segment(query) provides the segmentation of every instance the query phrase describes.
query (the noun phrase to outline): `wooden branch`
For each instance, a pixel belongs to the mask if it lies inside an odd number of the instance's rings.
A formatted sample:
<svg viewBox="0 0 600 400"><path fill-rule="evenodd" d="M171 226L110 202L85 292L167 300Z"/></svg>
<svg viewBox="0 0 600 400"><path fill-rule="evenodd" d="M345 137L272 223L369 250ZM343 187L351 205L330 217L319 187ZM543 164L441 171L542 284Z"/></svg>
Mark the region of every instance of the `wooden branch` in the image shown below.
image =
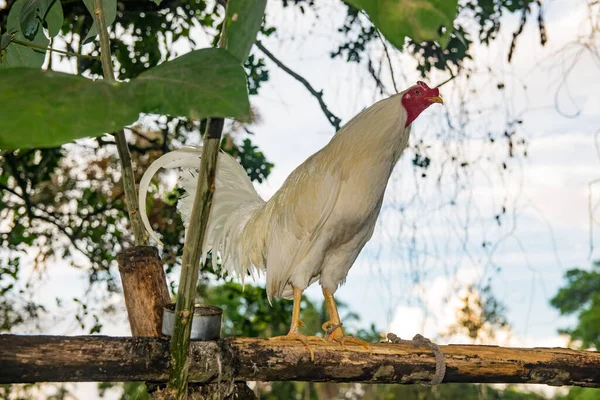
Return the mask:
<svg viewBox="0 0 600 400"><path fill-rule="evenodd" d="M313 96L316 98L324 114L332 126L335 128L336 132L341 128L341 119L339 118L330 111L323 99L323 91L318 91L312 87L312 85L304 78L292 70L284 64L267 49L264 46L261 41L256 41L255 44L264 54L280 68L302 84L309 92Z"/></svg>
<svg viewBox="0 0 600 400"><path fill-rule="evenodd" d="M125 135L124 130L121 129L114 133L115 137L115 141L117 148L121 165L122 178L123 187L125 195L125 200L136 246L146 246L149 242L148 235L142 221L138 207L138 197L130 151L128 145Z"/></svg>
<svg viewBox="0 0 600 400"><path fill-rule="evenodd" d="M100 57L89 55L73 53L74 52L64 51L59 49L55 49L51 47L41 45L31 42L27 41L23 41L11 38L10 42L24 46L36 49L45 51L53 52L64 55L74 57L78 57L96 60L97 61L101 61Z"/></svg>
<svg viewBox="0 0 600 400"><path fill-rule="evenodd" d="M346 351L336 344L313 343L315 359L312 363L305 348L300 342L272 341L260 339L236 338L212 342L193 341L190 348L189 369L189 381L201 383L243 381L316 381L411 384L430 380L435 371L435 359L429 348L400 344L373 344L371 355L361 347L348 345ZM94 381L144 381L165 382L168 378L169 341L156 338L124 338L95 336L71 337L0 335L0 383L67 382ZM492 346L460 345L439 346L445 356L447 368L444 382L485 383L528 383L600 387L600 353L557 348L507 348Z"/></svg>
<svg viewBox="0 0 600 400"><path fill-rule="evenodd" d="M119 253L117 257L123 288L123 290L132 336L142 336L161 337L163 307L170 302L170 297L162 262L155 247L149 246L137 246Z"/></svg>
<svg viewBox="0 0 600 400"><path fill-rule="evenodd" d="M122 181L125 194L125 202L127 207L129 218L134 236L135 244L139 246L143 246L148 245L148 235L144 227L138 208L138 202L136 186L131 157L123 128L114 133L122 170ZM98 29L100 45L100 56L104 79L110 82L115 82L115 78L110 48L110 39L106 24L103 6L103 0L94 0L94 12L93 17Z"/></svg>
<svg viewBox="0 0 600 400"><path fill-rule="evenodd" d="M115 80L110 48L110 41L104 14L103 4L103 0L94 0L94 11L93 18L97 26L101 51L100 54L104 78L105 79L110 82L114 82Z"/></svg>

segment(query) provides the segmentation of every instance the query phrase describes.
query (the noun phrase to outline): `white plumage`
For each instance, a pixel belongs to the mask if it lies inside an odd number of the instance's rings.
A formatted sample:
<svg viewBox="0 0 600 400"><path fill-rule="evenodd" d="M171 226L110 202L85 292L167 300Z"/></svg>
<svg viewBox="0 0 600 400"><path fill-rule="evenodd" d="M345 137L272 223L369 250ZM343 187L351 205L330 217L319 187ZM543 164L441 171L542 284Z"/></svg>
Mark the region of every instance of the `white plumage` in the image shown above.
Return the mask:
<svg viewBox="0 0 600 400"><path fill-rule="evenodd" d="M333 339L343 341L344 337L332 294L345 280L348 272L366 242L371 238L390 174L407 144L412 120L433 102L442 102L437 89L431 89L421 82L406 91L379 102L360 113L341 129L324 148L311 156L291 173L280 189L266 203L257 193L243 168L229 155L220 153L217 166L216 185L203 254L211 250L220 253L224 270L237 275L243 280L246 275L266 271L268 298L294 298L294 315L290 332L286 337L300 340L308 346L306 338L298 333L301 292L311 284L320 279L331 318L330 324L339 332L334 332ZM153 163L145 174L140 185L140 208L145 225L154 239L159 241L149 224L145 211L145 198L151 177L161 168L182 168L180 184L188 194L194 194L196 189L196 172L202 152L201 148L189 149L185 148L166 154ZM186 195L178 205L186 227L190 218L193 196Z"/></svg>

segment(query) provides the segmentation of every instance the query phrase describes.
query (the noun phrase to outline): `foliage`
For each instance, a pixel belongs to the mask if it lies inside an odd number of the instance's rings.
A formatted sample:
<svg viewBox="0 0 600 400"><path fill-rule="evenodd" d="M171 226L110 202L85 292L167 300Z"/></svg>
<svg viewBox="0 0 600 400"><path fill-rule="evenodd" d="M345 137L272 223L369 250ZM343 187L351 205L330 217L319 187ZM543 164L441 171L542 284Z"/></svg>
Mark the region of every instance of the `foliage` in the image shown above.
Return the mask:
<svg viewBox="0 0 600 400"><path fill-rule="evenodd" d="M469 0L458 4L458 17L454 22L453 26L448 25L444 35L443 45L431 40L422 41L417 37L408 36L407 42L395 43L386 36L389 41L400 49L413 55L418 64L417 68L425 78L432 70L448 71L455 76L464 65L471 58L470 51L473 40L468 33L467 27L474 18L479 28L479 42L487 45L496 38L500 28L500 20L504 14L522 12L525 16L529 11L533 0ZM331 58L343 57L350 62L361 62L366 54L368 58L367 48L377 40L379 35L378 30L368 19L362 17L360 9L348 4L347 16L343 26L337 30L344 35L344 42L335 50L330 53ZM545 28L542 18L538 18L540 33L544 32L541 42L545 44ZM511 49L521 32L515 32ZM379 73L373 70L371 74L377 82ZM542 12L541 2L535 2L538 6L539 16ZM456 8L455 2L445 2L450 4L447 10L449 16L451 3ZM373 60L369 59L368 64L373 65ZM351 5L356 3L348 1Z"/></svg>
<svg viewBox="0 0 600 400"><path fill-rule="evenodd" d="M600 393L600 389L579 387L572 387L566 395L557 397L556 400L593 400L597 399Z"/></svg>
<svg viewBox="0 0 600 400"><path fill-rule="evenodd" d="M548 398L544 396L534 393L521 391L516 388L510 386L504 389L499 389L486 385L477 385L458 383L453 384L445 384L432 388L428 388L417 385L364 385L365 394L363 398L372 398L380 400L408 399L431 400L459 399L464 400L479 400L483 399L492 400L543 400ZM353 397L357 399L362 397Z"/></svg>
<svg viewBox="0 0 600 400"><path fill-rule="evenodd" d="M470 338L473 342L486 341L494 338L494 332L508 326L505 316L505 307L492 295L490 285L481 288L477 288L471 285L469 285L460 299L463 306L458 311L456 317L456 323L448 330L447 335L462 334Z"/></svg>
<svg viewBox="0 0 600 400"><path fill-rule="evenodd" d="M11 118L3 118L0 122L0 147L4 149L50 147L84 136L98 136L110 131L114 131L136 120L138 115L137 110L131 108L132 100L124 96L120 86L110 84L103 81L96 82L78 76L54 72L44 72L40 70L28 68L11 68L0 74L0 85L3 89L0 95L0 101L10 107ZM29 94L23 97L21 90Z"/></svg>
<svg viewBox="0 0 600 400"><path fill-rule="evenodd" d="M67 384L47 383L44 388L44 394L37 388L35 384L15 385L6 384L0 385L0 400L29 400L38 399L42 396L44 396L46 400L61 400L72 399L76 398L70 393Z"/></svg>
<svg viewBox="0 0 600 400"><path fill-rule="evenodd" d="M274 165L266 160L264 154L259 150L257 146L253 145L250 139L244 139L241 145L232 146L228 153L235 157L238 157L251 180L261 183L268 175Z"/></svg>
<svg viewBox="0 0 600 400"><path fill-rule="evenodd" d="M25 36L21 31L19 18L21 11L27 0L17 0L14 5L10 10L6 23L6 28L4 29L3 42L10 42L8 44L4 44L0 50L0 72L3 68L24 66L41 67L45 58L45 51L35 48L16 43L10 43L12 40L25 41L27 40ZM32 40L33 44L44 49L48 46L49 40L44 34L42 30L38 30Z"/></svg>
<svg viewBox="0 0 600 400"><path fill-rule="evenodd" d="M550 304L560 311L561 315L570 315L577 314L577 324L575 328L562 330L561 333L569 334L572 340L580 341L583 348L600 348L600 261L595 261L590 270L574 269L568 270L565 274L566 283L551 300ZM577 387L572 387L565 396L558 397L559 400L589 400L598 398L600 390Z"/></svg>
<svg viewBox="0 0 600 400"><path fill-rule="evenodd" d="M102 0L102 6L105 23L106 26L110 26L114 21L116 17L117 11L117 4L116 0ZM95 39L99 32L99 28L97 23L94 18L92 25L87 34L83 40L83 43L86 44ZM95 11L94 0L83 0L84 3L90 15L94 15Z"/></svg>
<svg viewBox="0 0 600 400"><path fill-rule="evenodd" d="M0 124L0 147L7 149L55 146L85 136L96 136L117 130L128 124L135 122L140 112L183 116L200 119L208 116L246 118L249 112L244 72L234 57L220 49L205 49L195 51L146 71L128 83L112 84L103 80L95 82L78 76L55 72L44 72L33 69L11 68L0 74L0 84L4 89L0 94L0 102L10 105L10 118L3 118ZM29 95L23 97L23 90Z"/></svg>
<svg viewBox="0 0 600 400"><path fill-rule="evenodd" d="M562 332L570 335L573 340L581 341L582 348L593 347L600 350L600 261L596 261L593 265L591 270L572 269L567 271L565 274L566 283L551 300L551 305L559 310L562 315L569 315L576 314L578 322L574 328L564 329Z"/></svg>
<svg viewBox="0 0 600 400"><path fill-rule="evenodd" d="M224 35L222 33L219 39L227 41L219 47L225 48L233 55L242 62L246 60L255 41L257 33L260 29L266 5L266 0L258 0L251 2L243 0L228 0L227 7L225 25L223 29Z"/></svg>
<svg viewBox="0 0 600 400"><path fill-rule="evenodd" d="M32 40L37 34L41 24L44 21L48 18L48 28L51 33L56 32L53 36L57 35L57 27L59 30L63 20L57 17L62 16L62 7L59 0L29 0L23 4L19 20L21 32L28 40ZM52 16L56 16L57 18L52 18Z"/></svg>
<svg viewBox="0 0 600 400"><path fill-rule="evenodd" d="M437 40L444 48L450 33L457 9L458 0L416 0L394 1L362 0L344 0L349 4L368 13L371 20L390 42L400 49L404 46L404 37L409 37L418 42Z"/></svg>
<svg viewBox="0 0 600 400"><path fill-rule="evenodd" d="M147 391L146 386L143 382L126 382L121 385L123 390L119 400L150 400L150 396ZM106 395L108 390L120 385L110 382L103 382L98 384L98 393L99 397L104 398Z"/></svg>

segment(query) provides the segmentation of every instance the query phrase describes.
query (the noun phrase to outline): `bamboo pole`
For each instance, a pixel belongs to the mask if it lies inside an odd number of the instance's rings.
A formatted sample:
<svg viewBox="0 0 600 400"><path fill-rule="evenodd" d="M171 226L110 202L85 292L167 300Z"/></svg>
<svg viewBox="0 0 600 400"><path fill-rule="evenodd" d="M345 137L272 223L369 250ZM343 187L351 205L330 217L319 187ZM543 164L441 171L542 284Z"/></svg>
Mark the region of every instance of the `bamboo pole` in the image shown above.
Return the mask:
<svg viewBox="0 0 600 400"><path fill-rule="evenodd" d="M188 392L190 335L191 331L191 318L196 294L202 248L205 240L207 227L215 188L215 176L224 122L223 118L216 118L207 120L206 131L203 142L203 148L192 212L183 250L182 263L175 309L175 324L170 345L170 365L168 386L164 398L186 399ZM218 43L218 48L226 48L226 23L224 20L221 30L221 37Z"/></svg>
<svg viewBox="0 0 600 400"><path fill-rule="evenodd" d="M199 272L201 252L213 197L217 158L220 148L220 140L224 122L224 119L212 119L208 121L203 146L203 150L191 218L185 241L182 259L182 266L179 283L175 313L175 327L171 338L170 355L170 369L168 390L179 399L184 399L187 393L189 366L188 357L190 344L191 324L191 317L195 299Z"/></svg>

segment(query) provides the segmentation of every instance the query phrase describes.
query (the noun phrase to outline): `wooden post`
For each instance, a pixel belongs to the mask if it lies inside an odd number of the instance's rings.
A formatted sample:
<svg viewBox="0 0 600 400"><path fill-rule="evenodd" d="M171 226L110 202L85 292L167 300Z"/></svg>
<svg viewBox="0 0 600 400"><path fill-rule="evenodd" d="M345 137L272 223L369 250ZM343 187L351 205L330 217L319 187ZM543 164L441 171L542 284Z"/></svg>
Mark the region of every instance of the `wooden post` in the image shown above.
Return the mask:
<svg viewBox="0 0 600 400"><path fill-rule="evenodd" d="M163 307L170 302L170 298L162 263L156 248L151 246L136 246L118 254L117 258L131 330L132 336L147 336L160 337L161 333Z"/></svg>

